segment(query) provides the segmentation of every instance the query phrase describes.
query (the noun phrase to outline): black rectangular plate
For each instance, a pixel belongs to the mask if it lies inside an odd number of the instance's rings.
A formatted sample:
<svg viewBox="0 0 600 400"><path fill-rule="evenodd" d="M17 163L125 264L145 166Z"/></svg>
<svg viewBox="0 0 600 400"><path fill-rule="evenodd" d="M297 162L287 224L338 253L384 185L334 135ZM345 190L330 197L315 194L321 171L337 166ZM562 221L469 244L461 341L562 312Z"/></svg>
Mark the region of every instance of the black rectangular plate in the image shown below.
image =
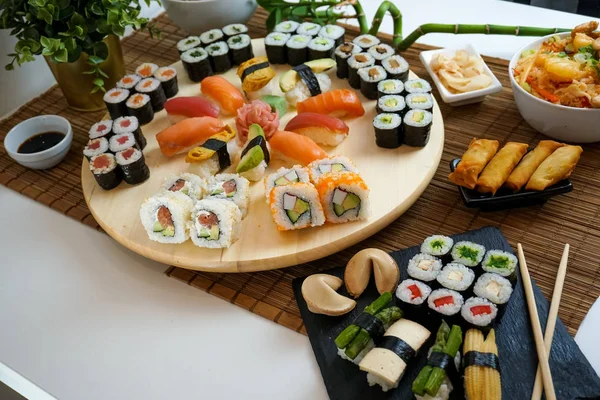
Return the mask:
<svg viewBox="0 0 600 400"><path fill-rule="evenodd" d="M515 193L509 190L502 188L493 196L490 194L482 194L474 190L458 186L458 189L465 205L471 208L479 208L483 211L490 211L529 206L546 202L551 197L560 194L571 192L573 189L573 185L569 179L565 179L554 185L542 191L523 191ZM450 162L450 169L453 173L461 159L455 159Z"/></svg>
<svg viewBox="0 0 600 400"><path fill-rule="evenodd" d="M338 334L358 316L367 305L377 298L378 294L372 278L367 289L361 296L355 309L345 316L335 317L314 314L309 311L301 294L301 287L304 277L293 280L293 290L330 398L334 400L391 399L405 400L414 398L410 388L420 369L426 364L426 353L434 341L435 331L407 369L397 389L383 393L378 386L370 387L366 380L366 373L350 362L342 359L337 355L337 349L333 341ZM501 321L495 325L502 376L502 398L520 400L530 398L537 368L537 356L522 283L519 279ZM600 380L561 321L557 320L550 359L550 364L557 397L562 400L570 400L600 396ZM480 243L489 249L499 249L512 252L510 245L497 228L488 227L452 236L455 241L466 240ZM390 253L400 267L402 280L407 278L406 266L410 258L419 252L419 246ZM546 324L549 304L534 282L533 286L542 327ZM344 267L338 267L322 272L343 278ZM452 393L452 399L464 398L461 382ZM340 293L347 295L345 289L341 288ZM422 324L428 322L414 319Z"/></svg>

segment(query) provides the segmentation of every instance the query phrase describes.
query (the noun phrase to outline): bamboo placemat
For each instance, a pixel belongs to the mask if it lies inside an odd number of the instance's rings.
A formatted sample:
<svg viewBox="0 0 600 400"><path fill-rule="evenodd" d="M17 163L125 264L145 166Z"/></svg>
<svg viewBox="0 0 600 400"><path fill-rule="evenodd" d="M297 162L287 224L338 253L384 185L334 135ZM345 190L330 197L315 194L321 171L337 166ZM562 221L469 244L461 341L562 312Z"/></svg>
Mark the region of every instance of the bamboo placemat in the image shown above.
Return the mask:
<svg viewBox="0 0 600 400"><path fill-rule="evenodd" d="M554 198L542 206L488 213L466 208L461 201L456 187L447 180L449 161L461 155L474 135L505 142L511 140L535 144L542 137L524 122L517 110L509 83L507 61L486 57L487 63L504 86L502 92L487 98L484 103L454 108L440 102L445 124L446 142L442 160L433 180L418 201L402 216L382 231L359 244L329 257L304 265L285 269L247 274L226 274L197 272L171 267L166 274L296 331L306 333L291 289L292 279L335 266L344 265L355 252L366 247L376 247L390 251L417 245L427 236L435 233L451 234L490 225L499 227L512 245L521 242L524 246L532 275L546 296L550 297L563 246L567 242L571 243L572 253L560 313L571 334L575 334L583 318L600 293L600 267L597 256L600 238L600 145L585 145L582 158L573 175L574 191ZM80 182L82 149L86 142L88 128L103 116L105 112L81 113L69 109L59 89L54 87L1 122L0 136L2 140L10 128L23 120L41 114L57 114L69 119L74 129L73 147L64 162L49 171L28 170L12 161L0 144L0 183L96 229L100 229L90 213L83 198ZM187 34L163 15L155 21L163 33L160 41L150 39L146 33L136 33L122 41L127 71L133 71L141 62L153 62L164 66L178 60L175 43ZM419 52L430 47L416 44L403 54L414 72L424 78L428 77L418 58ZM252 37L264 37L266 13L260 9L248 23ZM356 34L348 32L348 39Z"/></svg>

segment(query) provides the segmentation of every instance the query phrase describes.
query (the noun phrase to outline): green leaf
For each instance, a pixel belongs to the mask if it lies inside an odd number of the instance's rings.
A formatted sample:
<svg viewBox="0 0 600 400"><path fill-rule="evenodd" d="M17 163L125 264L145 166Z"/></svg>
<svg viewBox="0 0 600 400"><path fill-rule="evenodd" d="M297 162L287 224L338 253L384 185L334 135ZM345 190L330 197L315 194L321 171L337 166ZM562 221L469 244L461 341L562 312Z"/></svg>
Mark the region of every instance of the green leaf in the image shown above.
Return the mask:
<svg viewBox="0 0 600 400"><path fill-rule="evenodd" d="M68 60L68 53L66 49L62 48L58 50L57 50L54 55L53 58L55 61L62 63L66 63Z"/></svg>
<svg viewBox="0 0 600 400"><path fill-rule="evenodd" d="M93 94L99 91L100 89L100 87L98 86L94 86L91 91L90 93Z"/></svg>
<svg viewBox="0 0 600 400"><path fill-rule="evenodd" d="M108 46L103 42L98 42L93 45L92 50L93 48L93 54L98 57L104 60L108 57L109 53Z"/></svg>
<svg viewBox="0 0 600 400"><path fill-rule="evenodd" d="M101 4L95 3L90 7L91 10L95 15L102 16L104 15L104 11L100 5Z"/></svg>
<svg viewBox="0 0 600 400"><path fill-rule="evenodd" d="M14 66L12 63L10 64L5 65L5 69L6 71L10 71L14 70Z"/></svg>
<svg viewBox="0 0 600 400"><path fill-rule="evenodd" d="M125 33L125 28L121 26L117 25L114 25L112 28L112 33L118 36L123 36Z"/></svg>
<svg viewBox="0 0 600 400"><path fill-rule="evenodd" d="M43 47L48 48L51 46L51 43L50 39L45 36L41 36L40 38L40 42Z"/></svg>
<svg viewBox="0 0 600 400"><path fill-rule="evenodd" d="M69 5L65 8L60 10L59 14L59 18L60 20L64 20L70 17L75 12L75 8L74 7Z"/></svg>
<svg viewBox="0 0 600 400"><path fill-rule="evenodd" d="M82 72L83 74L90 75L95 74L97 73L97 69L95 68L93 69Z"/></svg>
<svg viewBox="0 0 600 400"><path fill-rule="evenodd" d="M109 25L114 25L118 24L119 20L119 15L117 12L113 11L109 11L107 15L107 21Z"/></svg>
<svg viewBox="0 0 600 400"><path fill-rule="evenodd" d="M36 41L39 41L40 39L40 35L38 31L34 28L32 27L28 27L30 28L25 29L22 34L24 39L28 39Z"/></svg>
<svg viewBox="0 0 600 400"><path fill-rule="evenodd" d="M48 24L52 24L53 18L51 14L45 9L40 8L39 10L38 8L37 18L41 20L43 20Z"/></svg>
<svg viewBox="0 0 600 400"><path fill-rule="evenodd" d="M69 53L68 58L68 62L76 62L80 57L82 53L82 51L81 47L77 47L73 50L72 51L68 51Z"/></svg>
<svg viewBox="0 0 600 400"><path fill-rule="evenodd" d="M93 85L99 86L103 86L104 84L104 80L101 78L97 78L95 79L94 79L93 83L95 84Z"/></svg>
<svg viewBox="0 0 600 400"><path fill-rule="evenodd" d="M77 46L76 41L74 38L68 38L68 39L63 40L64 46L67 50L67 51L71 52L75 50Z"/></svg>
<svg viewBox="0 0 600 400"><path fill-rule="evenodd" d="M97 21L97 29L96 27L97 32L98 32L104 35L111 33L111 28L105 19L101 19Z"/></svg>
<svg viewBox="0 0 600 400"><path fill-rule="evenodd" d="M43 48L42 53L43 56L52 56L54 53L56 51L50 48Z"/></svg>
<svg viewBox="0 0 600 400"><path fill-rule="evenodd" d="M104 59L94 55L90 55L88 58L88 62L93 65L98 65L105 61Z"/></svg>
<svg viewBox="0 0 600 400"><path fill-rule="evenodd" d="M109 78L108 74L105 73L102 69L98 68L97 71L97 73L101 76L105 78Z"/></svg>
<svg viewBox="0 0 600 400"><path fill-rule="evenodd" d="M61 10L67 8L70 4L70 0L56 0L56 3L57 5Z"/></svg>

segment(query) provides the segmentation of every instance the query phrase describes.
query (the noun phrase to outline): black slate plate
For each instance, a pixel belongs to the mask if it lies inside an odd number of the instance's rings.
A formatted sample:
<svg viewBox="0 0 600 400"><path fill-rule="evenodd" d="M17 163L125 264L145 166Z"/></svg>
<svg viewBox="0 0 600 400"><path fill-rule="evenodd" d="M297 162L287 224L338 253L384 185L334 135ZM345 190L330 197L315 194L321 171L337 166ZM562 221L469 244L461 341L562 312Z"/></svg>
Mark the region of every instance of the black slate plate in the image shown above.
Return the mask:
<svg viewBox="0 0 600 400"><path fill-rule="evenodd" d="M549 198L559 194L567 193L573 190L573 185L569 179L566 179L542 191L523 191L515 193L509 190L501 188L493 197L491 194L482 194L474 190L458 186L459 191L465 205L471 208L479 208L483 211L491 211L511 208L524 207L546 202ZM450 170L453 172L461 159L455 159L450 162Z"/></svg>
<svg viewBox="0 0 600 400"><path fill-rule="evenodd" d="M356 308L349 314L339 317L331 317L309 313L301 293L301 287L304 277L293 280L293 289L318 363L330 398L348 400L357 399L413 399L411 386L419 371L426 364L426 352L433 343L435 331L407 369L397 389L384 393L378 387L369 387L366 381L366 373L360 371L358 367L338 357L333 339L371 302L378 296L373 280L358 301ZM537 366L537 357L522 284L519 279L502 319L495 325L502 373L502 389L503 399L530 399ZM552 374L558 399L567 400L600 396L600 380L561 321L558 320L556 327L550 359ZM500 249L512 252L511 247L498 229L487 227L453 236L454 240L468 240L483 244L488 249ZM391 254L401 268L401 279L407 279L406 267L408 260L420 251L417 246ZM534 291L542 328L545 326L549 308L548 302L534 282ZM411 316L416 321L427 325L434 330L438 328L438 320L420 320ZM344 266L323 272L343 278ZM462 398L462 384L456 385L452 399ZM342 287L340 293L348 295Z"/></svg>

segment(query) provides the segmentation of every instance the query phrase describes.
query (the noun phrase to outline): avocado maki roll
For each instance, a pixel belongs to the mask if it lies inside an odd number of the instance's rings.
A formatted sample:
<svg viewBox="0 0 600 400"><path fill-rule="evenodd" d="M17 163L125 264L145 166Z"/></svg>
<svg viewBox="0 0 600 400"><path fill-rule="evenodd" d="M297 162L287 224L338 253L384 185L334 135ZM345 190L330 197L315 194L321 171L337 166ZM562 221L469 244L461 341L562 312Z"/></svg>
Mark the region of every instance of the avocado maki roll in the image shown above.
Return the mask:
<svg viewBox="0 0 600 400"><path fill-rule="evenodd" d="M237 35L243 34L247 34L248 32L248 28L246 25L238 23L233 23L235 24L229 24L222 28L222 30L225 35L227 39Z"/></svg>
<svg viewBox="0 0 600 400"><path fill-rule="evenodd" d="M350 56L348 60L348 82L351 87L355 89L360 89L361 85L361 78L358 73L359 69L373 66L375 62L373 57L367 53L357 53Z"/></svg>
<svg viewBox="0 0 600 400"><path fill-rule="evenodd" d="M277 32L273 32L266 36L265 41L265 48L268 59L271 64L285 64L287 61L285 44L290 39L290 35L286 33Z"/></svg>
<svg viewBox="0 0 600 400"><path fill-rule="evenodd" d="M403 123L404 143L410 146L423 147L427 145L429 138L432 121L432 115L429 111L413 109L408 111L404 116Z"/></svg>
<svg viewBox="0 0 600 400"><path fill-rule="evenodd" d="M377 87L378 93L378 98L387 95L401 95L404 90L404 86L401 80L395 79L386 79L379 82Z"/></svg>
<svg viewBox="0 0 600 400"><path fill-rule="evenodd" d="M297 30L297 33L303 35L307 35L312 37L316 36L319 32L321 28L321 25L311 22L304 22L299 25L299 26Z"/></svg>
<svg viewBox="0 0 600 400"><path fill-rule="evenodd" d="M161 111L164 107L164 103L166 102L167 98L160 81L154 78L143 78L136 86L136 91L139 93L146 94L149 96L153 111L156 112Z"/></svg>
<svg viewBox="0 0 600 400"><path fill-rule="evenodd" d="M374 119L373 124L375 133L376 145L383 148L397 148L403 144L402 119L399 114L387 113L380 113Z"/></svg>
<svg viewBox="0 0 600 400"><path fill-rule="evenodd" d="M115 119L119 117L130 115L126 105L128 97L130 96L129 90L125 89L117 88L113 88L106 92L103 98L106 105L108 111L112 119Z"/></svg>
<svg viewBox="0 0 600 400"><path fill-rule="evenodd" d="M176 46L179 53L181 54L187 51L197 47L200 47L202 43L199 37L195 36L189 36L189 37L182 39L178 42Z"/></svg>
<svg viewBox="0 0 600 400"><path fill-rule="evenodd" d="M404 58L399 55L393 55L389 57L382 60L381 64L385 69L390 79L398 79L403 82L407 81L409 74L409 64Z"/></svg>
<svg viewBox="0 0 600 400"><path fill-rule="evenodd" d="M201 82L205 77L213 75L213 71L208 57L208 53L202 48L198 47L184 52L181 56L181 60L190 80L194 82Z"/></svg>
<svg viewBox="0 0 600 400"><path fill-rule="evenodd" d="M193 202L190 198L182 193L173 192L156 194L145 200L140 207L140 218L143 225L150 240L155 241L160 243L173 244L183 243L189 239L188 229L186 223L190 218Z"/></svg>
<svg viewBox="0 0 600 400"><path fill-rule="evenodd" d="M390 46L386 44L378 44L373 46L368 49L368 53L372 55L375 59L376 65L381 65L383 60L391 56L395 53L394 49Z"/></svg>
<svg viewBox="0 0 600 400"><path fill-rule="evenodd" d="M360 53L362 50L360 47L350 42L346 42L337 46L334 52L335 59L337 66L336 76L341 79L348 78L348 59L354 54Z"/></svg>
<svg viewBox="0 0 600 400"><path fill-rule="evenodd" d="M117 163L113 154L107 153L92 156L89 162L90 169L100 187L105 190L110 190L116 187L121 183L122 179L121 173L117 167Z"/></svg>
<svg viewBox="0 0 600 400"><path fill-rule="evenodd" d="M452 249L451 254L454 261L462 264L469 267L474 267L478 265L483 260L485 253L485 247L479 244L467 241L462 241L455 243Z"/></svg>
<svg viewBox="0 0 600 400"><path fill-rule="evenodd" d="M335 43L332 39L324 37L316 37L311 40L308 45L308 60L315 60L325 58L331 58L334 49Z"/></svg>
<svg viewBox="0 0 600 400"><path fill-rule="evenodd" d="M354 45L355 44L362 48L360 49L366 50L380 43L380 41L376 36L368 34L362 34L364 35L357 36L353 41Z"/></svg>
<svg viewBox="0 0 600 400"><path fill-rule="evenodd" d="M220 41L211 44L208 46L206 48L212 68L215 73L223 73L228 71L232 66L230 58L229 49L225 41Z"/></svg>
<svg viewBox="0 0 600 400"><path fill-rule="evenodd" d="M113 127L115 135L126 133L132 133L134 137L135 141L142 151L146 146L147 142L143 134L139 125L138 119L134 116L130 116L128 117L122 117L115 120L113 124Z"/></svg>
<svg viewBox="0 0 600 400"><path fill-rule="evenodd" d="M405 102L404 97L397 95L387 95L380 98L377 103L376 109L378 113L392 113L397 114L401 116L404 115L406 106Z"/></svg>
<svg viewBox="0 0 600 400"><path fill-rule="evenodd" d="M229 38L227 41L227 44L231 51L232 64L239 65L248 60L254 57L253 49L250 37L246 34L241 34Z"/></svg>
<svg viewBox="0 0 600 400"><path fill-rule="evenodd" d="M487 272L492 272L511 279L517 278L515 274L518 262L517 258L513 254L499 250L489 250L486 254L483 260L482 265L483 270Z"/></svg>
<svg viewBox="0 0 600 400"><path fill-rule="evenodd" d="M204 199L197 202L192 210L191 219L188 223L191 238L194 245L203 248L228 248L239 238L241 229L241 222L242 218L240 209L233 203L223 199Z"/></svg>
<svg viewBox="0 0 600 400"><path fill-rule="evenodd" d="M159 81L167 99L176 96L179 90L178 83L177 73L174 67L161 67L155 72L154 77Z"/></svg>
<svg viewBox="0 0 600 400"><path fill-rule="evenodd" d="M207 46L213 43L224 40L224 36L223 32L219 29L212 29L203 33L199 37L201 41L203 46Z"/></svg>
<svg viewBox="0 0 600 400"><path fill-rule="evenodd" d="M122 151L117 152L115 156L117 163L121 170L125 182L131 185L139 184L145 182L150 176L150 171L146 163L142 151L134 147L130 147Z"/></svg>
<svg viewBox="0 0 600 400"><path fill-rule="evenodd" d="M430 93L432 89L430 84L426 80L418 78L420 79L407 80L405 83L405 89L407 93Z"/></svg>
<svg viewBox="0 0 600 400"><path fill-rule="evenodd" d="M246 217L249 201L250 189L249 182L247 179L237 174L217 174L209 181L208 190L206 198L224 199L233 203L241 210L242 218Z"/></svg>
<svg viewBox="0 0 600 400"><path fill-rule="evenodd" d="M272 216L278 230L282 231L286 231L318 226L323 225L325 221L325 217L323 213L323 209L319 200L319 194L313 185L309 183L298 182L287 185L277 186L273 188L269 194L269 203Z"/></svg>
<svg viewBox="0 0 600 400"><path fill-rule="evenodd" d="M152 121L154 116L154 113L149 94L136 93L128 99L126 104L130 115L136 117L140 124L144 125Z"/></svg>
<svg viewBox="0 0 600 400"><path fill-rule="evenodd" d="M286 43L286 50L287 62L292 66L297 66L307 61L308 57L308 45L311 40L311 36L295 34L297 35L292 35Z"/></svg>
<svg viewBox="0 0 600 400"><path fill-rule="evenodd" d="M329 24L322 27L319 31L318 36L334 40L335 46L338 46L342 44L344 40L345 30L344 28L338 25L333 25Z"/></svg>
<svg viewBox="0 0 600 400"><path fill-rule="evenodd" d="M297 30L300 25L300 23L293 21L283 21L275 26L274 31L275 32L279 32L283 33L292 34L296 33Z"/></svg>
<svg viewBox="0 0 600 400"><path fill-rule="evenodd" d="M433 97L428 93L411 93L406 96L406 103L409 108L412 109L426 110L427 111L432 112L433 108Z"/></svg>

